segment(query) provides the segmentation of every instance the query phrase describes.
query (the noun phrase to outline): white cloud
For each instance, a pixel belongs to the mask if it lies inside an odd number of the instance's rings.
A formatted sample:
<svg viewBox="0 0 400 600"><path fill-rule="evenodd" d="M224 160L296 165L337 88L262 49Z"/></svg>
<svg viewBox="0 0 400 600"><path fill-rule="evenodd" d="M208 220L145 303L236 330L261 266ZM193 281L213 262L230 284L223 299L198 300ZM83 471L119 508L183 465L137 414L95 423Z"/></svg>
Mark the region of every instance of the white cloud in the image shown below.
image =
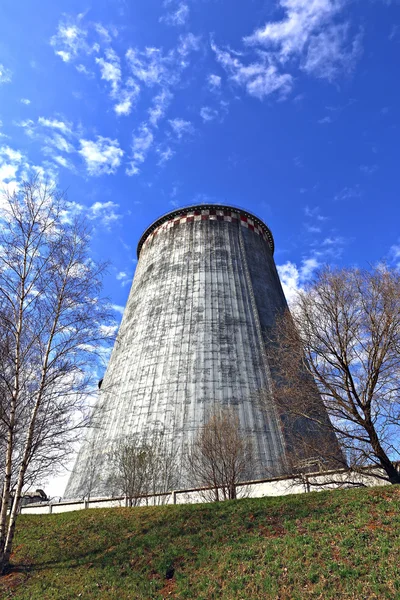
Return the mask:
<svg viewBox="0 0 400 600"><path fill-rule="evenodd" d="M69 62L77 56L81 51L88 52L90 51L87 41L87 30L81 25L81 21L84 15L79 15L75 21L70 17L59 23L57 33L51 38L50 43L55 49L55 53L65 62Z"/></svg>
<svg viewBox="0 0 400 600"><path fill-rule="evenodd" d="M55 155L57 156L53 156L53 159L58 165L73 171L75 170L75 167L71 161L64 157L59 155Z"/></svg>
<svg viewBox="0 0 400 600"><path fill-rule="evenodd" d="M130 66L133 76L146 85L150 87L157 84L159 85L163 83L168 84L168 57L164 57L160 49L152 47L148 47L142 52L139 51L130 47L126 53L126 58Z"/></svg>
<svg viewBox="0 0 400 600"><path fill-rule="evenodd" d="M121 282L121 284L123 287L131 283L132 278L128 273L124 271L120 271L116 276L116 279Z"/></svg>
<svg viewBox="0 0 400 600"><path fill-rule="evenodd" d="M173 97L172 93L167 89L162 89L160 93L153 99L153 106L148 110L149 116L149 121L155 128L158 124L158 121L165 116L167 108L171 101Z"/></svg>
<svg viewBox="0 0 400 600"><path fill-rule="evenodd" d="M176 10L160 18L160 22L164 22L169 25L176 26L180 26L184 25L187 21L189 17L189 7L186 3L182 2L177 5ZM163 4L169 5L172 3L169 1Z"/></svg>
<svg viewBox="0 0 400 600"><path fill-rule="evenodd" d="M119 91L116 97L117 103L114 107L115 113L120 116L124 116L129 115L133 107L133 103L139 95L140 91L140 87L132 78L128 78L125 84L125 88Z"/></svg>
<svg viewBox="0 0 400 600"><path fill-rule="evenodd" d="M88 76L89 77L93 77L93 75L86 66L82 64L78 64L75 68L80 73L82 73Z"/></svg>
<svg viewBox="0 0 400 600"><path fill-rule="evenodd" d="M326 79L333 82L341 72L348 74L352 72L358 59L362 53L361 36L360 32L352 41L348 43L348 32L349 28L347 24L332 26L328 29L311 38L307 54L303 62L302 67L304 71L317 77Z"/></svg>
<svg viewBox="0 0 400 600"><path fill-rule="evenodd" d="M204 122L208 122L213 120L217 118L218 116L218 111L208 106L203 106L200 111L200 115Z"/></svg>
<svg viewBox="0 0 400 600"><path fill-rule="evenodd" d="M111 201L106 202L96 202L88 207L76 202L67 202L67 208L62 216L63 222L72 222L73 218L80 215L83 215L91 221L95 221L108 229L110 229L111 224L119 220L121 216L118 211L119 209L119 205Z"/></svg>
<svg viewBox="0 0 400 600"><path fill-rule="evenodd" d="M279 0L279 7L286 15L280 20L267 22L264 26L258 29L249 36L244 38L244 42L250 46L261 46L282 65L289 67L290 61L297 60L301 69L311 75L333 81L341 72L350 73L361 53L361 34L351 35L349 23L345 21L337 22L341 11L346 4L346 0Z"/></svg>
<svg viewBox="0 0 400 600"><path fill-rule="evenodd" d="M143 123L136 134L134 134L132 144L132 159L127 170L127 175L135 175L139 173L140 169L139 167L145 160L154 140L154 135L147 124Z"/></svg>
<svg viewBox="0 0 400 600"><path fill-rule="evenodd" d="M58 55L63 61L64 62L69 62L71 59L71 55L70 53L65 51L59 50L60 51L56 51L56 55Z"/></svg>
<svg viewBox="0 0 400 600"><path fill-rule="evenodd" d="M278 93L280 97L285 98L290 92L293 85L293 77L288 73L279 73L276 65L274 64L273 59L268 53L261 53L257 61L246 65L235 55L231 52L226 50L222 50L213 43L211 47L215 53L217 61L221 64L228 74L230 79L238 85L245 88L248 94L261 99L274 93Z"/></svg>
<svg viewBox="0 0 400 600"><path fill-rule="evenodd" d="M28 119L17 122L15 122L15 125L24 129L24 133L30 137L34 136L34 129L35 125L33 120L29 119Z"/></svg>
<svg viewBox="0 0 400 600"><path fill-rule="evenodd" d="M14 149L9 146L4 145L0 147L0 190L12 193L18 189L19 183L22 179L29 179L30 176L37 175L40 179L47 178L51 183L54 182L55 175L50 164L44 164L44 166L32 165L20 151Z"/></svg>
<svg viewBox="0 0 400 600"><path fill-rule="evenodd" d="M26 105L28 105L32 102L28 99L26 98L22 98L21 97L20 102Z"/></svg>
<svg viewBox="0 0 400 600"><path fill-rule="evenodd" d="M318 120L318 123L321 124L328 124L332 123L332 118L330 116L326 116Z"/></svg>
<svg viewBox="0 0 400 600"><path fill-rule="evenodd" d="M111 307L114 311L119 313L119 314L123 315L125 308L125 307L119 305L113 304Z"/></svg>
<svg viewBox="0 0 400 600"><path fill-rule="evenodd" d="M172 129L178 140L182 140L183 136L192 134L195 131L190 121L185 120L180 118L176 118L168 121Z"/></svg>
<svg viewBox="0 0 400 600"><path fill-rule="evenodd" d="M119 86L121 79L121 73L120 60L115 51L110 48L105 51L105 58L96 58L95 61L100 67L101 73L101 78L110 83L111 87L111 93L114 98L118 91Z"/></svg>
<svg viewBox="0 0 400 600"><path fill-rule="evenodd" d="M298 292L301 288L300 283L300 277L298 269L296 265L289 261L282 265L277 265L278 272L286 299L289 305L292 304L295 299Z"/></svg>
<svg viewBox="0 0 400 600"><path fill-rule="evenodd" d="M94 28L99 35L104 41L108 43L112 41L112 36L110 32L105 26L100 23L94 23Z"/></svg>
<svg viewBox="0 0 400 600"><path fill-rule="evenodd" d="M162 166L167 162L175 155L175 151L173 150L168 146L163 148L159 147L158 147L156 151L159 156L159 160L157 164L160 166Z"/></svg>
<svg viewBox="0 0 400 600"><path fill-rule="evenodd" d="M98 135L96 141L83 139L80 140L81 148L79 152L85 160L88 172L90 175L97 176L104 174L111 174L115 173L121 162L122 157L124 153L120 147L118 141Z"/></svg>
<svg viewBox="0 0 400 600"><path fill-rule="evenodd" d="M336 194L334 198L335 201L343 201L355 198L357 198L361 197L362 193L362 192L359 185L358 184L352 187L348 186L344 187L341 191Z"/></svg>
<svg viewBox="0 0 400 600"><path fill-rule="evenodd" d="M196 36L192 33L187 33L179 37L179 41L177 49L177 53L182 57L187 57L191 52L195 51L199 51L201 46L201 36ZM186 67L188 63L184 62L180 66Z"/></svg>
<svg viewBox="0 0 400 600"><path fill-rule="evenodd" d="M11 82L12 77L12 73L10 69L7 69L4 65L0 63L0 84L5 83L7 83Z"/></svg>
<svg viewBox="0 0 400 600"><path fill-rule="evenodd" d="M312 208L308 206L305 206L304 209L305 216L309 218L314 218L319 221L325 221L329 218L328 217L321 215L319 206L316 206Z"/></svg>
<svg viewBox="0 0 400 600"><path fill-rule="evenodd" d="M314 272L320 265L316 258L312 257L311 258L305 259L302 261L302 265L300 271L300 280L304 282L308 281L313 275Z"/></svg>
<svg viewBox="0 0 400 600"><path fill-rule="evenodd" d="M391 263L395 263L396 267L400 270L400 243L392 245L389 251L389 260Z"/></svg>
<svg viewBox="0 0 400 600"><path fill-rule="evenodd" d="M39 117L38 120L38 124L44 127L45 127L62 131L65 134L70 134L72 133L70 124L56 119L48 119L43 117Z"/></svg>
<svg viewBox="0 0 400 600"><path fill-rule="evenodd" d="M321 228L316 226L312 225L306 223L305 226L307 231L312 234L315 233L319 233L321 232Z"/></svg>
<svg viewBox="0 0 400 600"><path fill-rule="evenodd" d="M282 285L284 293L289 305L293 303L295 300L299 291L303 289L304 284L308 282L312 277L315 271L320 265L316 258L311 257L306 259L304 258L300 267L288 260L284 265L277 265L277 268Z"/></svg>
<svg viewBox="0 0 400 600"><path fill-rule="evenodd" d="M70 153L74 152L74 148L72 144L66 140L63 136L57 133L55 133L52 138L47 138L46 142L57 148L60 152Z"/></svg>
<svg viewBox="0 0 400 600"><path fill-rule="evenodd" d="M301 53L306 45L312 33L331 20L334 15L340 10L343 4L342 0L279 0L279 7L286 12L285 18L279 21L273 22L269 22L263 27L257 30L251 35L245 38L246 43L252 45L261 45L277 49L280 58L283 62L292 55Z"/></svg>
<svg viewBox="0 0 400 600"><path fill-rule="evenodd" d="M99 220L103 226L108 227L110 226L110 224L120 219L121 215L117 212L119 208L118 204L111 201L106 202L96 202L91 206L89 210L88 215L91 220Z"/></svg>
<svg viewBox="0 0 400 600"><path fill-rule="evenodd" d="M209 86L212 91L216 91L220 89L221 87L221 82L222 80L220 76L214 74L210 74L207 79L208 83Z"/></svg>
<svg viewBox="0 0 400 600"><path fill-rule="evenodd" d="M168 146L164 147L166 148L160 148L162 147L157 148L157 153L160 158L157 164L161 167L173 157L175 153L175 150L173 150Z"/></svg>

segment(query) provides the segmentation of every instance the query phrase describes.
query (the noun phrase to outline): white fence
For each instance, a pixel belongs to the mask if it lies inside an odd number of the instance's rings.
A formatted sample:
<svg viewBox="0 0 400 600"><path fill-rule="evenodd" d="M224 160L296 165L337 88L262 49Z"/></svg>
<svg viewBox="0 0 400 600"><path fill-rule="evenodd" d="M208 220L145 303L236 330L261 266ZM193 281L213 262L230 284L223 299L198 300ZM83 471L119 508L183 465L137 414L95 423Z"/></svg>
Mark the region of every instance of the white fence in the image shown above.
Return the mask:
<svg viewBox="0 0 400 600"><path fill-rule="evenodd" d="M271 496L281 496L289 494L297 494L326 489L332 489L343 487L365 486L370 487L384 485L385 481L379 475L380 471L376 469L357 473L351 473L343 471L335 471L298 476L278 478L241 483L236 485L237 498L247 497L256 498ZM25 505L19 510L23 514L38 514L61 513L91 508L123 507L128 505L127 499L123 497L115 498L90 498L90 500L67 500L54 503L50 502ZM144 506L175 504L191 504L204 502L212 500L212 489L206 488L197 489L181 490L163 494L158 494L141 498L137 505Z"/></svg>

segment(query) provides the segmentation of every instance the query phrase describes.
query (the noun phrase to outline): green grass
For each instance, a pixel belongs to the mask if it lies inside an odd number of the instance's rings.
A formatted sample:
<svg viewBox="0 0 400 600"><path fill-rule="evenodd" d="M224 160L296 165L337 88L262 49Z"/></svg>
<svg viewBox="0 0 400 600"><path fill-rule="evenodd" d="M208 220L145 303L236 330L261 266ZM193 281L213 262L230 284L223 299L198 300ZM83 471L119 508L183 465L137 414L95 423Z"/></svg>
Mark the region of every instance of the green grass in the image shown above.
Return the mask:
<svg viewBox="0 0 400 600"><path fill-rule="evenodd" d="M367 599L400 598L400 486L313 493L307 495L233 501L218 504L124 509L96 509L56 515L24 515L19 518L13 558L14 572L0 580L0 597L22 600L71 599L158 599L165 598L200 599L277 599L332 598Z"/></svg>

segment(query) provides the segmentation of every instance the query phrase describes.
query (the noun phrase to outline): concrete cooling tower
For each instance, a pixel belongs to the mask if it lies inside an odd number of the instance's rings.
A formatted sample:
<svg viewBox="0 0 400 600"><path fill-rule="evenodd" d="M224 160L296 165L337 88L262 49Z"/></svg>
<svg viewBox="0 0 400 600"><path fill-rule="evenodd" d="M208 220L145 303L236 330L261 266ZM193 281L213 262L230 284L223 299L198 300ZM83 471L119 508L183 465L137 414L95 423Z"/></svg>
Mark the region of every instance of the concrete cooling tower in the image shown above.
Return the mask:
<svg viewBox="0 0 400 600"><path fill-rule="evenodd" d="M269 228L259 219L247 211L221 205L201 205L175 210L161 217L146 230L139 241L137 269L118 335L103 382L97 409L98 423L90 432L80 451L65 494L67 498L83 497L92 462L103 465L91 496L111 496L113 492L108 483L108 456L115 443L123 437L143 432L161 431L182 460L187 445L215 407L230 406L237 412L243 433L252 440L256 457L247 474L251 480L287 474L286 445L280 417L271 394L271 374L266 360L265 343L276 314L282 312L287 306L273 258L274 242ZM254 397L260 389L271 395L263 412ZM176 489L187 487L182 466Z"/></svg>

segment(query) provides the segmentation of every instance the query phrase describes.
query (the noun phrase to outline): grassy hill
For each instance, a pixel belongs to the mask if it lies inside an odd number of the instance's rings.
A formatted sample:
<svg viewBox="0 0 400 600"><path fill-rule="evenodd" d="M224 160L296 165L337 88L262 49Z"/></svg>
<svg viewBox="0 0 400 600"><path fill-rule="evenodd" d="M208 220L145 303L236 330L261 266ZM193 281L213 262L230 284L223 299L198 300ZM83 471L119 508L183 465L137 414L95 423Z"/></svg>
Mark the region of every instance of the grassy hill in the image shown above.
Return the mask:
<svg viewBox="0 0 400 600"><path fill-rule="evenodd" d="M360 489L275 498L244 500L216 504L126 509L98 509L55 515L20 516L13 559L16 569L0 581L0 597L22 600L95 599L147 599L174 598L197 599L266 599L342 598L363 599L400 598L400 486L366 490Z"/></svg>

